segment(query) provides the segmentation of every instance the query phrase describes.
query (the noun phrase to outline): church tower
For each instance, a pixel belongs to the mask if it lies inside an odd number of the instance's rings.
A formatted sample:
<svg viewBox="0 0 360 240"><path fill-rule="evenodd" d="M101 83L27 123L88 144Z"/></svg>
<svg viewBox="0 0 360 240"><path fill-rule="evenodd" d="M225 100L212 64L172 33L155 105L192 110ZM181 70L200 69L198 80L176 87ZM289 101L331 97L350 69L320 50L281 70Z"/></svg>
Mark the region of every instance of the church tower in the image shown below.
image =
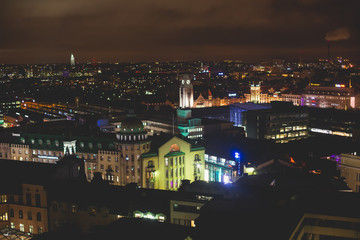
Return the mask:
<svg viewBox="0 0 360 240"><path fill-rule="evenodd" d="M179 107L182 108L192 108L193 106L193 86L191 82L191 80L193 77L193 75L189 74L183 74L181 75L180 76L180 80L181 82L179 90Z"/></svg>

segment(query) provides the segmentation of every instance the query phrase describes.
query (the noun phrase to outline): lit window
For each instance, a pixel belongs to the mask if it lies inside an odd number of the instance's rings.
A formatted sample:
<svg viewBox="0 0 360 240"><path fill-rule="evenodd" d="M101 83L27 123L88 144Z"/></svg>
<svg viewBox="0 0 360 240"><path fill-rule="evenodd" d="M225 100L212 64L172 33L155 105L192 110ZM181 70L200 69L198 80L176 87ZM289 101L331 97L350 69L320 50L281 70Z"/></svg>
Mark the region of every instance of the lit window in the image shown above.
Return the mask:
<svg viewBox="0 0 360 240"><path fill-rule="evenodd" d="M20 223L19 226L19 230L23 232L25 231L24 224Z"/></svg>

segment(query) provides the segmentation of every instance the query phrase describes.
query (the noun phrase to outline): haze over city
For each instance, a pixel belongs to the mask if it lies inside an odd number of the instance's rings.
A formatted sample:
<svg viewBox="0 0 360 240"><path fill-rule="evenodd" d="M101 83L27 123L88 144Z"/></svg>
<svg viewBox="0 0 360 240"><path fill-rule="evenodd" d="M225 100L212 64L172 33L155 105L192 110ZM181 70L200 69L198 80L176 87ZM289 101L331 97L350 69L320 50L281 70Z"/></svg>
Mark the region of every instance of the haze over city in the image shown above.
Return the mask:
<svg viewBox="0 0 360 240"><path fill-rule="evenodd" d="M292 59L305 59L327 57L327 40L331 41L331 51L334 56L350 57L359 61L360 44L359 33L360 18L358 14L359 3L355 0L340 1L334 0L298 0L294 1L278 0L262 0L246 1L226 0L176 1L154 0L135 1L125 0L82 0L74 1L36 0L30 1L12 0L1 1L0 14L1 35L0 42L0 64L27 64L60 63L67 62L70 53L76 53L78 63L94 58L102 62L158 61L193 60L222 60L227 59L247 61L258 61L281 57Z"/></svg>

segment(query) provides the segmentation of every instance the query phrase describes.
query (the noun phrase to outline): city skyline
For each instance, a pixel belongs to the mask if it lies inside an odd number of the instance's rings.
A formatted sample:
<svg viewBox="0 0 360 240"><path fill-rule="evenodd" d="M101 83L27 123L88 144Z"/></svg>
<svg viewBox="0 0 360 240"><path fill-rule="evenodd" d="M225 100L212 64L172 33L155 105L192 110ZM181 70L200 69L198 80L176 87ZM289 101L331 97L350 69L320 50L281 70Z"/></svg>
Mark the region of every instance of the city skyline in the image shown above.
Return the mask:
<svg viewBox="0 0 360 240"><path fill-rule="evenodd" d="M100 2L96 0L86 1L47 1L37 0L32 2L12 1L4 1L0 10L0 23L2 27L2 36L0 40L0 63L7 64L63 63L68 61L70 53L75 54L77 62L84 62L95 57L97 61L105 62L199 60L222 60L227 59L248 61L263 60L279 57L296 59L327 58L328 44L330 40L330 56L334 57L339 55L359 60L360 45L359 40L359 18L356 11L358 5L356 1L348 1L344 2L332 1L299 0L295 2L262 0L248 2L242 1L190 1L172 2L157 0L150 0L139 3L108 0Z"/></svg>

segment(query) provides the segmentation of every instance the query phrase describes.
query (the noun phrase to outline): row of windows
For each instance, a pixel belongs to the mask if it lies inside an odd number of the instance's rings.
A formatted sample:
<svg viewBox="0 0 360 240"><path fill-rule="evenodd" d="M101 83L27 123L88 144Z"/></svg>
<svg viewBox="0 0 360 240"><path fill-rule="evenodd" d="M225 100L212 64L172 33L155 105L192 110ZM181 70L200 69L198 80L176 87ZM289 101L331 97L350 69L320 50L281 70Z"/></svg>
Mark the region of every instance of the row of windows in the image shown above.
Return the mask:
<svg viewBox="0 0 360 240"><path fill-rule="evenodd" d="M29 225L28 228L28 232L32 234L33 232L34 234L34 229L33 225ZM21 223L19 225L19 230L23 232L25 232L25 225ZM43 230L41 226L38 226L37 228L38 232L36 233L40 234L43 233ZM11 221L10 226L13 230L14 229L16 228L14 223L12 222Z"/></svg>
<svg viewBox="0 0 360 240"><path fill-rule="evenodd" d="M279 139L295 137L303 136L307 136L308 134L308 132L306 131L301 131L299 132L293 132L281 134L271 135L265 136L266 139Z"/></svg>
<svg viewBox="0 0 360 240"><path fill-rule="evenodd" d="M35 201L33 204L32 197L31 193L26 193L25 198L25 203L26 205L33 206L33 205L39 207L41 206L41 199L40 194L35 194ZM23 196L20 195L18 198L18 202L15 202L15 200L14 195L8 195L10 196L5 195L1 195L1 200L2 202L17 203L22 205L23 204L24 204L23 200Z"/></svg>
<svg viewBox="0 0 360 240"><path fill-rule="evenodd" d="M184 164L184 156L178 156L180 157L171 158L173 157L169 158L165 158L165 166L169 166L170 163L170 166L177 166L178 162L180 164L178 165Z"/></svg>
<svg viewBox="0 0 360 240"><path fill-rule="evenodd" d="M201 134L197 134L199 135L192 135L188 136L189 139L198 138L200 138L204 135Z"/></svg>
<svg viewBox="0 0 360 240"><path fill-rule="evenodd" d="M168 169L167 168L165 174L166 178L173 178L174 176L177 177L179 176L182 177L185 175L184 167L181 168L180 166L180 168Z"/></svg>
<svg viewBox="0 0 360 240"><path fill-rule="evenodd" d="M307 126L306 125L302 125L300 126L291 126L283 128L280 128L280 132L285 132L292 131L303 130L307 129Z"/></svg>
<svg viewBox="0 0 360 240"><path fill-rule="evenodd" d="M94 146L94 143L89 142L87 145L91 150ZM43 145L44 144L44 140L40 139L38 139L38 143L39 145ZM54 141L55 146L59 147L60 146L60 142L57 140ZM102 143L97 143L97 148L101 149L103 147ZM79 144L81 148L83 148L85 147L85 143L84 142L80 142ZM48 139L47 141L46 139L46 145L51 145L52 143L52 141ZM23 138L20 139L21 143L25 143L25 139ZM35 139L31 139L31 144L35 144ZM109 147L112 148L115 146L113 144L109 144Z"/></svg>
<svg viewBox="0 0 360 240"><path fill-rule="evenodd" d="M112 161L112 157L110 156L108 156L107 159L107 161L110 161L108 162ZM101 155L100 157L100 161L103 161L104 160L104 156ZM118 162L119 160L119 158L117 157L115 157L115 162Z"/></svg>
<svg viewBox="0 0 360 240"><path fill-rule="evenodd" d="M183 219L173 218L173 223L175 224L187 226L195 227L195 221L193 220Z"/></svg>
<svg viewBox="0 0 360 240"><path fill-rule="evenodd" d="M135 141L139 140L138 141L147 139L149 137L145 134L137 135L129 135L131 136L125 135L119 135L118 133L117 138L118 140L133 141L131 140Z"/></svg>
<svg viewBox="0 0 360 240"><path fill-rule="evenodd" d="M128 161L131 159L132 162L134 162L135 158L134 154L131 154L129 159L129 155L126 154L125 156L125 160ZM137 159L139 162L140 158L140 156L138 153L137 155ZM122 159L124 157L122 153L121 156Z"/></svg>
<svg viewBox="0 0 360 240"><path fill-rule="evenodd" d="M22 149L19 149L18 152L18 154L22 154ZM28 150L26 150L28 149L24 150L24 152L27 156L28 153ZM16 152L16 150L14 149L12 149L12 153L15 154Z"/></svg>
<svg viewBox="0 0 360 240"><path fill-rule="evenodd" d="M139 150L140 150L140 144L136 145L130 145L130 149L133 150L134 150L134 146L136 146L136 149ZM144 144L142 147L142 149L148 149L150 148L150 144ZM129 145L124 145L124 150L129 150ZM122 150L123 150L123 146L121 145L119 145L119 149Z"/></svg>
<svg viewBox="0 0 360 240"><path fill-rule="evenodd" d="M27 214L27 220L33 220L33 215L31 211L28 211ZM18 217L19 219L23 219L24 218L24 214L22 210L19 210L18 213ZM41 221L42 219L41 213L39 212L37 212L36 215L36 221ZM15 213L13 208L11 208L10 211L10 217L15 217Z"/></svg>

